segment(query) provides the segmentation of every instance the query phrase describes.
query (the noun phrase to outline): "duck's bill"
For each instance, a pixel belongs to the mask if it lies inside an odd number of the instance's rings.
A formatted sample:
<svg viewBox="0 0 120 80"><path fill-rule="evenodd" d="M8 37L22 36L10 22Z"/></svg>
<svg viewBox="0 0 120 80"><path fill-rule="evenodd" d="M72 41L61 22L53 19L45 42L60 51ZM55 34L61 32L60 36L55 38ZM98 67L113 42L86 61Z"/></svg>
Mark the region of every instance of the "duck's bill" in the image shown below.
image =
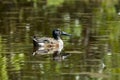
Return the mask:
<svg viewBox="0 0 120 80"><path fill-rule="evenodd" d="M69 36L70 36L72 35L62 31L62 35Z"/></svg>

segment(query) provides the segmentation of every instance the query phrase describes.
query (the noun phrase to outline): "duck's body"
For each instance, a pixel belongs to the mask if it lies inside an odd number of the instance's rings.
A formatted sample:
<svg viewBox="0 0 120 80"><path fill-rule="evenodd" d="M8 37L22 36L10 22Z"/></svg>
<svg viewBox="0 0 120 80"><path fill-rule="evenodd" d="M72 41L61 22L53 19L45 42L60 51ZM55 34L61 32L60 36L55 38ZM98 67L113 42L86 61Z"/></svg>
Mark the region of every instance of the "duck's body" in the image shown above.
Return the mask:
<svg viewBox="0 0 120 80"><path fill-rule="evenodd" d="M46 37L40 38L34 37L33 42L34 46L37 47L58 47L63 46L63 41L61 39L55 40L54 38L50 38Z"/></svg>
<svg viewBox="0 0 120 80"><path fill-rule="evenodd" d="M54 52L56 50L60 52L62 49L64 44L63 43L62 39L59 37L62 35L68 35L68 36L70 35L58 29L54 29L56 30L53 30L53 38L46 37L40 38L36 37L35 35L33 38L33 44L35 48L36 46L38 50L46 50L50 51L47 49L53 49Z"/></svg>
<svg viewBox="0 0 120 80"><path fill-rule="evenodd" d="M61 51L63 48L63 42L60 38L60 40L56 40L52 38L42 37L44 38L40 38L38 43L35 43L37 42L33 40L34 44L34 48L35 48L34 52L35 52L33 55L37 54L35 53L44 55L47 54L51 54L57 51L60 52L61 52ZM37 45L37 46L36 47L36 45Z"/></svg>

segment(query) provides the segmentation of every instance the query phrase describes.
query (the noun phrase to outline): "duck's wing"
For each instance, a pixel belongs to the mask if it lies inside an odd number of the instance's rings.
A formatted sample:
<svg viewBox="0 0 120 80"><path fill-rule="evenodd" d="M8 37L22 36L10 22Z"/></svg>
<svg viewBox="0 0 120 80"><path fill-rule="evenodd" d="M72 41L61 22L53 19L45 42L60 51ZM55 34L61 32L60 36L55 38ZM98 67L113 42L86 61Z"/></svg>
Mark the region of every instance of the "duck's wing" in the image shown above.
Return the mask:
<svg viewBox="0 0 120 80"><path fill-rule="evenodd" d="M44 45L49 45L58 44L58 41L52 38L46 37L38 38L40 37L33 37L33 42L34 46L41 46L42 47Z"/></svg>
<svg viewBox="0 0 120 80"><path fill-rule="evenodd" d="M57 41L55 39L47 37L45 37L37 39L37 42L40 43L56 43Z"/></svg>
<svg viewBox="0 0 120 80"><path fill-rule="evenodd" d="M49 38L45 37L40 38L35 36L31 39L34 39L32 40L38 43L44 43L45 41L49 41Z"/></svg>
<svg viewBox="0 0 120 80"><path fill-rule="evenodd" d="M46 38L40 38L35 36L31 39L33 40L34 47L42 47L44 44L44 40L45 42Z"/></svg>

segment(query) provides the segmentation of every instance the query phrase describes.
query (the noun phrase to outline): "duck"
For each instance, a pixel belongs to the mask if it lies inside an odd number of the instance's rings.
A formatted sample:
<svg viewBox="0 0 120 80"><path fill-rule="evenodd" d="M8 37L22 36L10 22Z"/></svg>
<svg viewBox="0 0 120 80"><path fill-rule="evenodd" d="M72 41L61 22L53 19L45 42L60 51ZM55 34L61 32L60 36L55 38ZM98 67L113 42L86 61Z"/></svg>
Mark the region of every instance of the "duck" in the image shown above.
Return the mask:
<svg viewBox="0 0 120 80"><path fill-rule="evenodd" d="M62 39L61 38L62 35L67 36L71 36L71 34L69 34L57 28L58 29L54 29L52 32L52 38L50 37L44 37L40 38L36 36L33 36L33 44L34 48L38 49L36 51L40 53L40 52L44 53L48 53L50 51L55 52L56 51L61 52L62 48L63 50L64 43Z"/></svg>

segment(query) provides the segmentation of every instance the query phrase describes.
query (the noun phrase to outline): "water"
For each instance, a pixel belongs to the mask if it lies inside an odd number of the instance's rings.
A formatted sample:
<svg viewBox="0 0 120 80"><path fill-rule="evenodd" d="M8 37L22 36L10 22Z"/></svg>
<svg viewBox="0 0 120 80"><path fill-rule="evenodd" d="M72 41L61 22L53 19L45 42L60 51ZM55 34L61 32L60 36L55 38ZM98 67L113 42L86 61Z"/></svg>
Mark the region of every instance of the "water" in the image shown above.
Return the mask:
<svg viewBox="0 0 120 80"><path fill-rule="evenodd" d="M119 24L119 20L120 22L119 16L116 11L119 11L119 9L113 5L119 6L119 2L110 0L112 1L107 2L96 0L97 1L85 0L58 0L58 3L51 0L45 1L47 0L30 0L20 1L16 0L8 1L10 0L5 0L0 2L0 80L120 80L120 64L119 60L120 60L119 56L120 51L119 46L120 42L120 38L119 31L120 33ZM62 36L64 43L64 47L59 55L53 54L51 51L50 54L41 54L39 51L38 54L33 55L34 49L32 41L32 37L35 35L41 37L52 37L52 29L59 28L64 31L73 35L69 37Z"/></svg>

